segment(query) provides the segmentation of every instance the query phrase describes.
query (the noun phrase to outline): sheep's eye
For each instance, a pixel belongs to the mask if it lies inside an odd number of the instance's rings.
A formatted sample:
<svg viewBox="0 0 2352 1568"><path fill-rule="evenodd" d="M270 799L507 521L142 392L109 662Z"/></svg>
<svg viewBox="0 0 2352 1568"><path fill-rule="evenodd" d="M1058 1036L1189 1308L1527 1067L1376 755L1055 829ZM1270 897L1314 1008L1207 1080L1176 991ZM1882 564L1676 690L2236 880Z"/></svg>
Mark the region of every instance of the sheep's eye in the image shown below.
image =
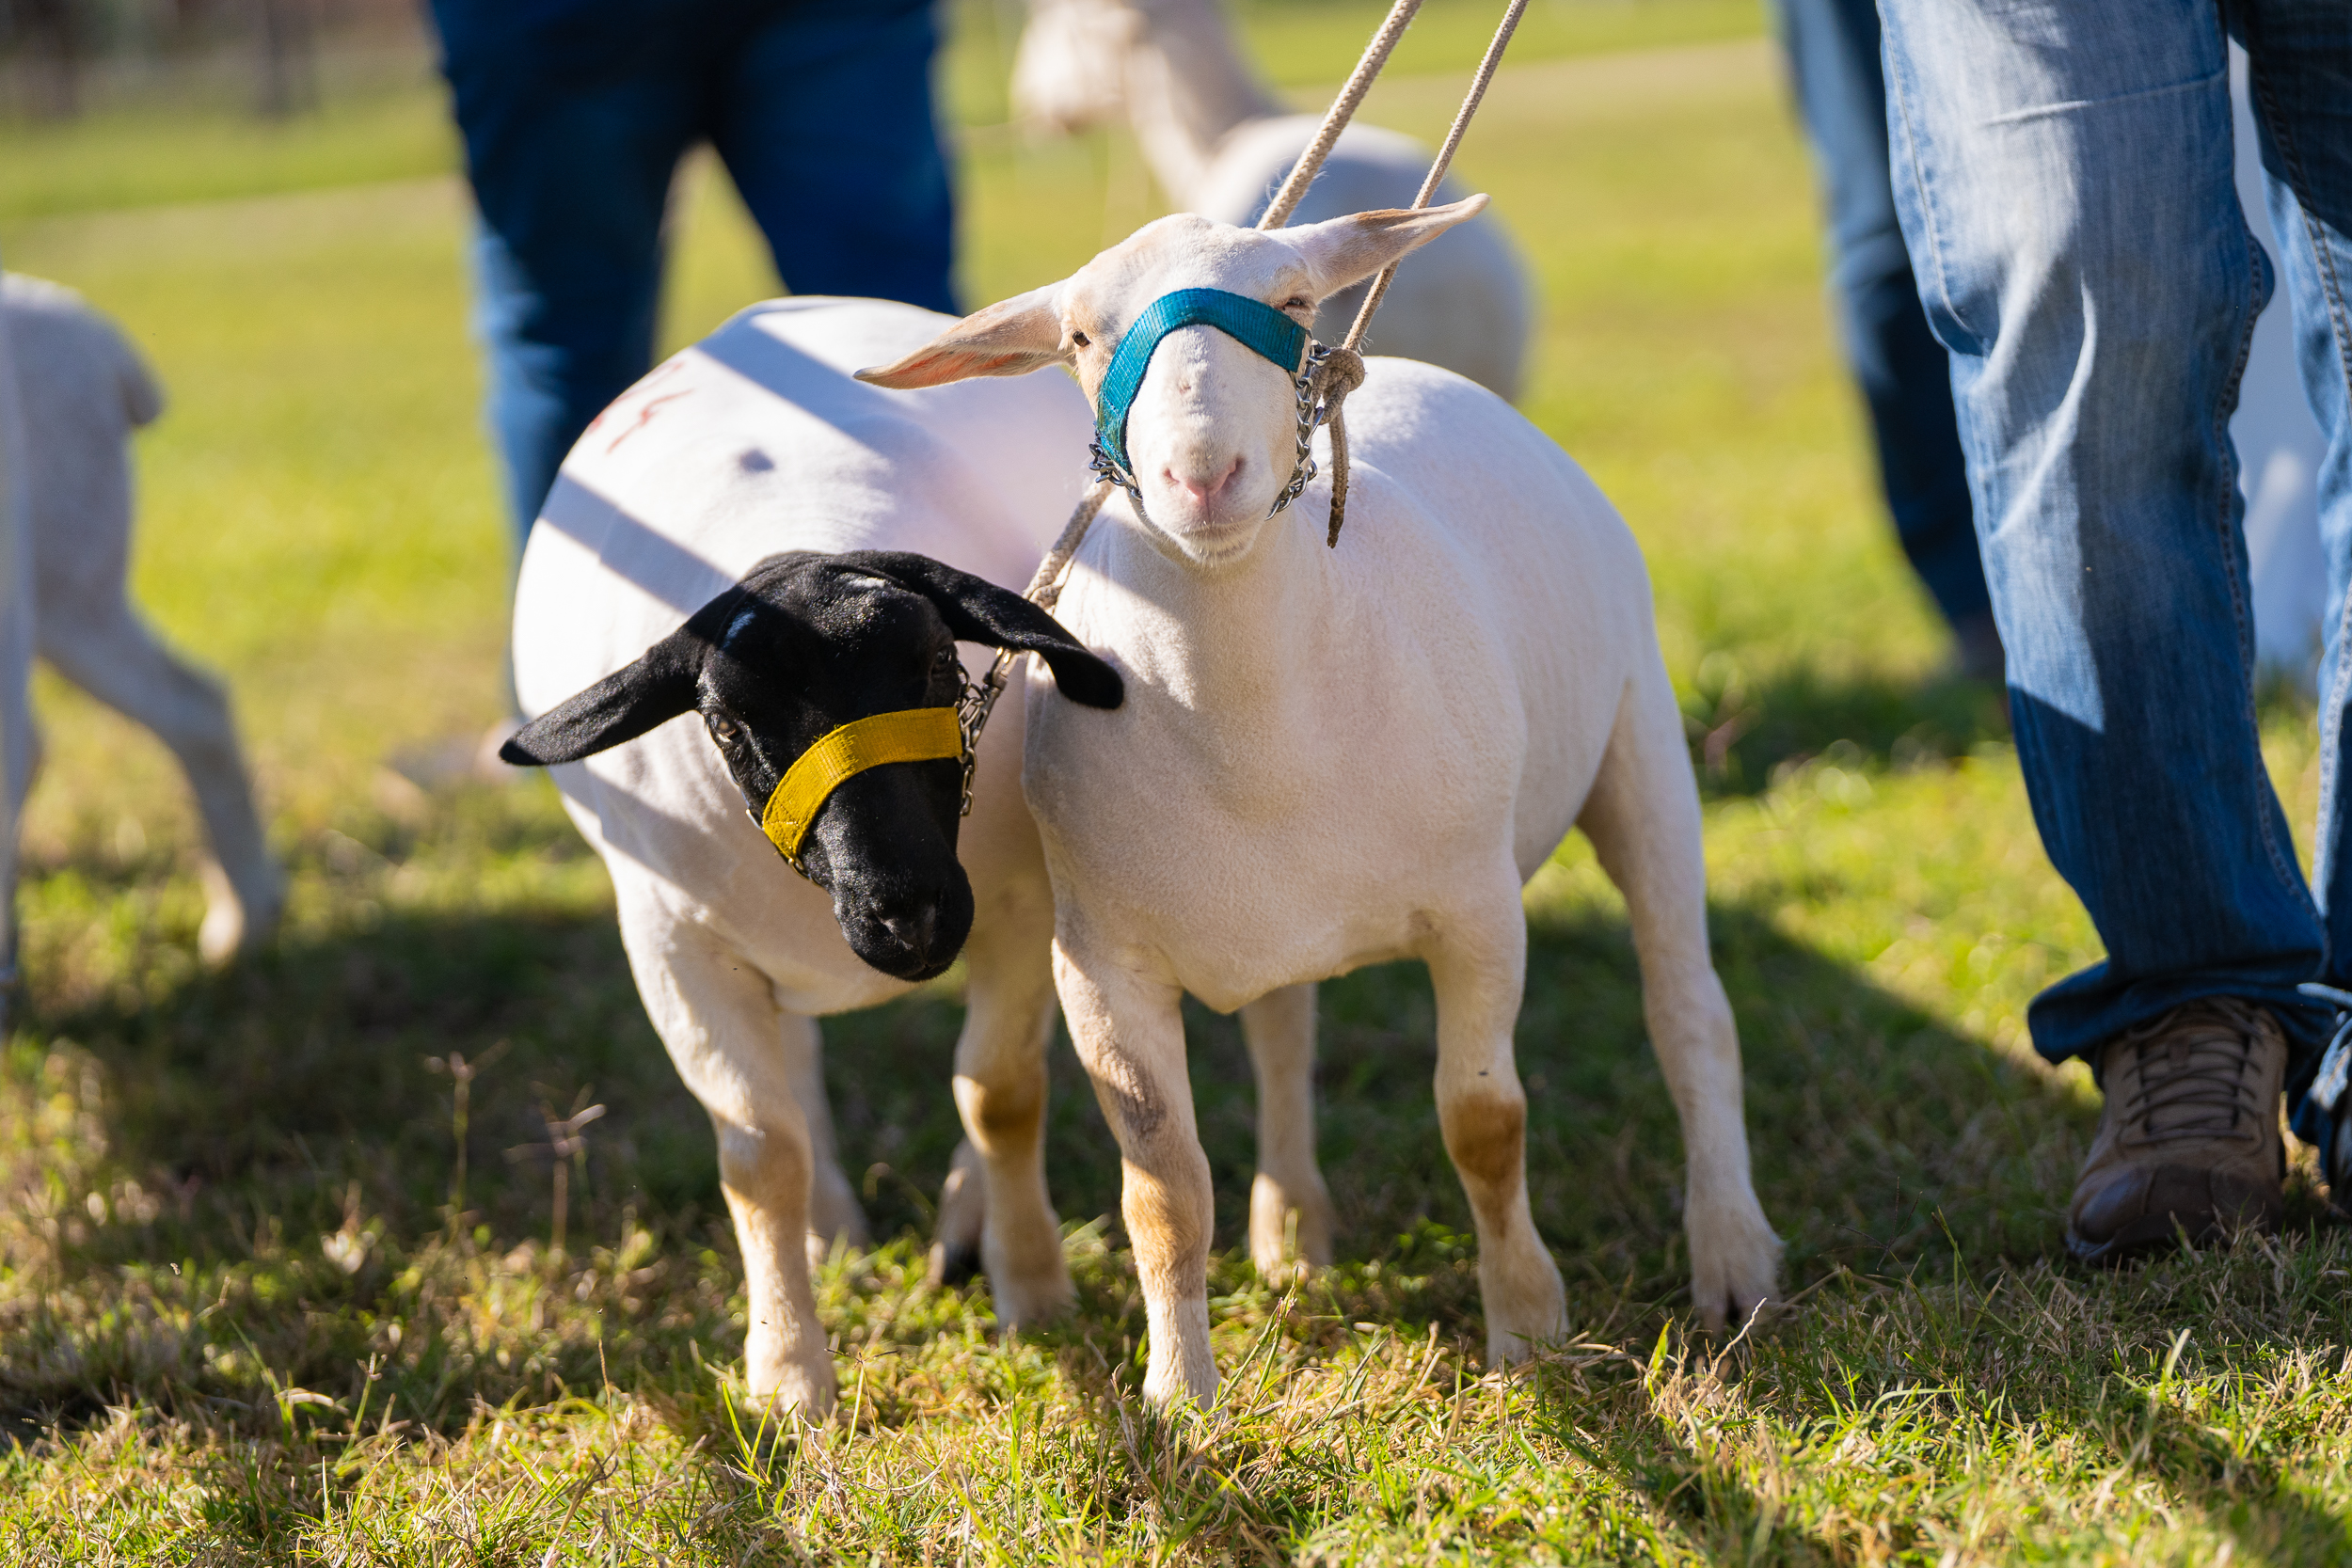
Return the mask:
<svg viewBox="0 0 2352 1568"><path fill-rule="evenodd" d="M708 720L708 727L715 739L723 745L731 744L739 737L740 731L736 722L723 714L712 714Z"/></svg>
<svg viewBox="0 0 2352 1568"><path fill-rule="evenodd" d="M1073 330L1072 334L1072 341L1074 347L1083 348L1090 345L1090 339L1085 332Z"/></svg>
<svg viewBox="0 0 2352 1568"><path fill-rule="evenodd" d="M1287 310L1302 310L1311 308L1311 301L1303 296L1294 296L1285 302L1283 309Z"/></svg>

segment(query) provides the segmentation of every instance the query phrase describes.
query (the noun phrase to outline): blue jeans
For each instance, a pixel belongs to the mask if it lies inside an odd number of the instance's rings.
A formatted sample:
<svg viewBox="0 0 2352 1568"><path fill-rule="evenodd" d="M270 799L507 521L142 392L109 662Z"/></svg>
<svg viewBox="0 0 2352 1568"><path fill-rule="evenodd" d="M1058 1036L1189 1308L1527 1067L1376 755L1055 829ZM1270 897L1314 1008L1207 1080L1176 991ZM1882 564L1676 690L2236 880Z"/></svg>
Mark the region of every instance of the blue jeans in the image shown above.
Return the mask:
<svg viewBox="0 0 2352 1568"><path fill-rule="evenodd" d="M650 368L665 221L673 171L692 144L710 141L769 243L778 274L791 292L885 297L951 311L952 199L930 91L936 34L930 0L432 0L480 219L474 253L479 332L488 353L488 420L503 461L508 506L518 539L528 531L564 456L592 418Z"/></svg>
<svg viewBox="0 0 2352 1568"><path fill-rule="evenodd" d="M1891 188L1879 20L1873 0L1776 0L1779 30L1824 195L1832 293L1847 360L1870 417L1885 500L1906 557L1947 621L1956 626L1988 612L1989 596L1973 524L1970 492L1954 415L1948 363L1922 311Z"/></svg>
<svg viewBox="0 0 2352 1568"><path fill-rule="evenodd" d="M2017 749L2045 848L2090 911L2109 957L2042 992L2027 1015L2037 1047L2050 1059L2090 1055L2120 1031L2202 995L2242 996L2274 1009L2298 1048L2290 1098L2300 1102L2322 1022L2295 987L2352 973L2352 876L2344 851L2345 580L2352 562L2352 30L2343 0L1884 0L1885 54L1897 206L1932 327L1947 347L1994 610L2007 649ZM2308 394L2331 442L2318 488L2330 564L2317 895L2306 883L2259 750L2242 503L2228 427L2256 315L2275 283L2234 196L2225 30L2249 51L2265 178Z"/></svg>

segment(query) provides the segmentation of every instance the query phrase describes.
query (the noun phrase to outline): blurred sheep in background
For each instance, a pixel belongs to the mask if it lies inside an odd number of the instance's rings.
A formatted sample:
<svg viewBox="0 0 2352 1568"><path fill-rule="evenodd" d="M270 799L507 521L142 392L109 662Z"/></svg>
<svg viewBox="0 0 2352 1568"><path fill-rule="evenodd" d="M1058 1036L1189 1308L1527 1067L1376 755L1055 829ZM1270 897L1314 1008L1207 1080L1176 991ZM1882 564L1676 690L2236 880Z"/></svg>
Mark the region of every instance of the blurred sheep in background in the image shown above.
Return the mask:
<svg viewBox="0 0 2352 1568"><path fill-rule="evenodd" d="M268 940L284 901L281 873L267 849L226 695L218 684L165 650L131 604L127 593L133 491L129 454L130 435L160 415L164 397L139 356L115 325L63 286L13 274L0 277L0 313L14 352L15 375L0 379L17 392L25 441L22 543L9 586L20 594L30 584L29 610L0 627L0 719L5 721L7 815L0 822L0 888L14 889L15 819L39 743L20 699L24 665L32 651L93 697L153 732L177 756L194 790L211 848L198 864L208 905L198 941L204 959L216 965Z"/></svg>

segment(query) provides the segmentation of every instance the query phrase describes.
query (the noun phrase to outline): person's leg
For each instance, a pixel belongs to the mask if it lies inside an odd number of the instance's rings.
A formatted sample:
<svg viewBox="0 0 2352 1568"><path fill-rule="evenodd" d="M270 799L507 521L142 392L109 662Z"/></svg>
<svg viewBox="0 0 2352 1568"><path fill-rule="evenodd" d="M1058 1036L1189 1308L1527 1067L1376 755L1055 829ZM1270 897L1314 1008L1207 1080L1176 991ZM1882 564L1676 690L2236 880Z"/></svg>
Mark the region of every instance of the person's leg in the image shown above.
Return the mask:
<svg viewBox="0 0 2352 1568"><path fill-rule="evenodd" d="M2008 668L2017 751L2046 851L2090 911L2109 957L2042 992L2027 1013L2036 1046L2052 1060L2085 1056L2107 1090L2100 1125L2069 1210L2068 1248L2088 1262L2277 1219L2282 1208L2279 1099L2292 1047L2313 1047L2325 1018L2296 988L2320 965L2325 937L2261 754L2252 697L2254 655L2240 495L2227 425L2269 275L2234 195L2223 19L2206 0L2067 0L2024 12L1986 0L1885 0L1885 55L1898 206L1931 325L1952 355L1955 402Z"/></svg>
<svg viewBox="0 0 2352 1568"><path fill-rule="evenodd" d="M1929 329L1899 224L1891 183L1879 21L1872 0L1778 0L1780 28L1802 116L1818 163L1826 213L1832 293L1848 361L1871 420L1885 499L1906 556L1961 641L1963 668L1981 678L2000 679L2000 653L1971 515L1971 498L1955 420L1947 356Z"/></svg>
<svg viewBox="0 0 2352 1568"><path fill-rule="evenodd" d="M2327 912L2329 953L2325 981L2341 989L2352 984L2352 855L2347 855L2352 812L2344 784L2352 673L2345 634L2352 567L2352 37L2340 0L2233 0L2230 24L2249 52L2252 102L2282 280L2292 304L2300 368L2310 404L2329 441L2316 479L2320 523L2329 565L2320 707L2322 781L2314 881ZM2342 1164L2318 1115L2341 1100L2340 1085L2329 1084L2326 1105L2297 1104L2296 1131L2321 1147L2340 1195ZM2299 1101L2315 1064L2306 1061L2289 1082L2291 1102Z"/></svg>
<svg viewBox="0 0 2352 1568"><path fill-rule="evenodd" d="M507 0L436 0L444 60L480 216L475 242L476 329L488 356L487 418L501 457L508 510L518 541L528 533L562 461L591 420L649 368L658 299L661 230L673 170L694 132L692 85L673 40L616 5L585 5L539 21Z"/></svg>
<svg viewBox="0 0 2352 1568"><path fill-rule="evenodd" d="M930 0L878 0L856 8L795 7L752 29L718 66L717 108L708 127L710 138L771 246L779 275L793 293L884 297L952 313L953 206L946 165L931 106L930 71L938 37Z"/></svg>
<svg viewBox="0 0 2352 1568"><path fill-rule="evenodd" d="M1886 56L1898 206L1932 325L1952 355L1955 394L1994 608L2006 645L2019 755L2046 850L2090 911L2109 958L2042 993L2028 1014L2037 1048L2053 1060L2095 1053L2108 1039L2201 996L2259 1002L2306 1039L2318 1022L2295 987L2317 970L2323 935L2257 743L2242 508L2225 424L2267 277L2233 194L2224 35L2218 14L2200 0L2072 0L2021 13L1975 0L1886 0Z"/></svg>

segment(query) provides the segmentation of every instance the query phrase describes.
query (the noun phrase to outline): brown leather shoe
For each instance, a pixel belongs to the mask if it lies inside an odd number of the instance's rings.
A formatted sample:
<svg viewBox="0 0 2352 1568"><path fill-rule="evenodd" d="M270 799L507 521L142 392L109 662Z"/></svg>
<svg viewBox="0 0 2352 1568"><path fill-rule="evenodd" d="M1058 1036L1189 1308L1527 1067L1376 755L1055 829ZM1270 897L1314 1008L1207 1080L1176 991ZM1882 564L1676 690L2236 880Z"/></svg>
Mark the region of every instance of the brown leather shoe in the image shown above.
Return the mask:
<svg viewBox="0 0 2352 1568"><path fill-rule="evenodd" d="M2066 1241L2071 1255L2085 1263L2106 1264L2172 1244L2181 1233L2199 1245L2248 1226L2270 1229L2281 1216L2284 1154L2278 1120L2288 1051L2279 1024L2265 1008L2233 998L2193 1001L2110 1040L2104 1050L2102 1078L2106 1098L2096 1137L2074 1195Z"/></svg>

